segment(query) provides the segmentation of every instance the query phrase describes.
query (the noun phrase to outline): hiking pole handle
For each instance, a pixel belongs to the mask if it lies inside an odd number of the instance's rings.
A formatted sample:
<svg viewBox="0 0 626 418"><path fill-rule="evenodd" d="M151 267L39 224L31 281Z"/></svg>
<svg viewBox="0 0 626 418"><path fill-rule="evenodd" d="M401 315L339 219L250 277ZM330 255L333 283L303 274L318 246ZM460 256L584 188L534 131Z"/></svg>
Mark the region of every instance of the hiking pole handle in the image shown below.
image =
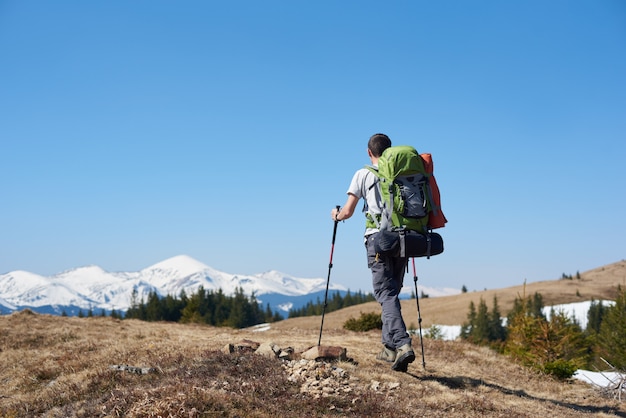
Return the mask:
<svg viewBox="0 0 626 418"><path fill-rule="evenodd" d="M337 218L338 214L340 210L340 205L336 205L336 210L334 222L334 226L332 238L331 252L330 254L329 269L332 268L332 264L334 249L337 227L339 221Z"/></svg>

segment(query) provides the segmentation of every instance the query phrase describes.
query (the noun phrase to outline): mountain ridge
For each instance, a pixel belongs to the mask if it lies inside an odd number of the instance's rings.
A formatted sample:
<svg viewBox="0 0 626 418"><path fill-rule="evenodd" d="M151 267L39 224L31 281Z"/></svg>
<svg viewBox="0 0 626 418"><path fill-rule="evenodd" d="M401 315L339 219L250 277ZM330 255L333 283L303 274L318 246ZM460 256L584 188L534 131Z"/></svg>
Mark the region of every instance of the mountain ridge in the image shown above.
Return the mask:
<svg viewBox="0 0 626 418"><path fill-rule="evenodd" d="M217 270L187 255L177 255L135 272L109 272L96 265L89 265L63 271L51 276L43 276L30 272L19 270L0 275L0 313L7 313L28 308L36 312L74 315L86 310L110 312L114 310L124 312L130 307L132 293L136 291L138 300L146 299L150 293L155 292L161 297L168 295L178 297L183 289L187 295L195 293L200 286L213 291L220 289L227 295L232 295L238 287L247 295L254 295L260 303L270 305L273 310L288 312L289 308L302 306L325 290L326 278L299 278L274 270L251 275L233 274ZM442 290L426 288L426 292L434 296L453 294L457 290L451 289ZM330 282L328 286L329 291L346 293L349 289L341 284Z"/></svg>

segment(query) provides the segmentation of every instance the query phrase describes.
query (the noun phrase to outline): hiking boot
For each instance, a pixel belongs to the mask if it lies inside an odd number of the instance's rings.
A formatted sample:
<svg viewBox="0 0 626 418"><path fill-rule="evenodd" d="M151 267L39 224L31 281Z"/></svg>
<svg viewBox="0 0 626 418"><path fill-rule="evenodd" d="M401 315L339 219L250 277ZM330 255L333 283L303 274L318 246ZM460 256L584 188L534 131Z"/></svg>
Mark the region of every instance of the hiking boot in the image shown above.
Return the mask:
<svg viewBox="0 0 626 418"><path fill-rule="evenodd" d="M393 362L396 358L396 351L392 349L390 349L385 346L383 346L383 350L379 353L376 355L376 359L379 360L389 362Z"/></svg>
<svg viewBox="0 0 626 418"><path fill-rule="evenodd" d="M410 344L405 344L396 350L396 357L394 362L391 368L396 371L406 372L408 368L408 364L413 362L416 357L412 348Z"/></svg>

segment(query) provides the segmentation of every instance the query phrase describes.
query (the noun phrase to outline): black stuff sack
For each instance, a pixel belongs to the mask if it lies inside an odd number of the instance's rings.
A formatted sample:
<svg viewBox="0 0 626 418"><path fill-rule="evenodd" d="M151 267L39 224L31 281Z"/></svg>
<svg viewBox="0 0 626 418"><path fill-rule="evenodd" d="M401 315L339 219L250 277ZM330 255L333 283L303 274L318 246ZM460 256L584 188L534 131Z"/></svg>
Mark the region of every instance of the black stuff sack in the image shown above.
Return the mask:
<svg viewBox="0 0 626 418"><path fill-rule="evenodd" d="M397 231L388 231L384 230L377 233L374 239L374 249L379 256L402 257L428 257L440 254L444 251L443 238L437 233L431 232L423 234L412 231L403 230Z"/></svg>
<svg viewBox="0 0 626 418"><path fill-rule="evenodd" d="M443 239L440 234L434 232L430 232L426 234L422 234L412 231L408 231L400 235L404 241L405 257L428 257L440 254L444 251Z"/></svg>

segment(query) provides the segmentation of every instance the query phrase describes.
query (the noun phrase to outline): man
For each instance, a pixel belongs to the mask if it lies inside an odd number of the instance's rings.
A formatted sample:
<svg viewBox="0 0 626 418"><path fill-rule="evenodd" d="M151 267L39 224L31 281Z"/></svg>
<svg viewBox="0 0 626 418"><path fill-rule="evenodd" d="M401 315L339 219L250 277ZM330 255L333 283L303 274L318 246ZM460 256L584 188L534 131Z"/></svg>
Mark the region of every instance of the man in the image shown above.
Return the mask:
<svg viewBox="0 0 626 418"><path fill-rule="evenodd" d="M411 345L411 338L407 332L401 313L399 294L402 287L407 261L406 257L386 257L378 256L374 248L374 238L378 230L375 223L366 221L365 242L367 253L368 266L372 273L373 289L375 297L382 307L382 339L383 349L375 358L392 363L392 369L398 371L406 371L409 364L415 360L415 355ZM358 203L361 198L365 200L366 212L374 216L378 216L382 213L380 193L376 184L377 176L365 167L355 172L347 193L348 197L344 206L338 210L334 208L331 212L331 218L336 221L342 221L352 216ZM379 133L374 135L369 139L367 152L373 166L377 168L378 159L382 155L383 151L391 146L391 141L387 135Z"/></svg>

